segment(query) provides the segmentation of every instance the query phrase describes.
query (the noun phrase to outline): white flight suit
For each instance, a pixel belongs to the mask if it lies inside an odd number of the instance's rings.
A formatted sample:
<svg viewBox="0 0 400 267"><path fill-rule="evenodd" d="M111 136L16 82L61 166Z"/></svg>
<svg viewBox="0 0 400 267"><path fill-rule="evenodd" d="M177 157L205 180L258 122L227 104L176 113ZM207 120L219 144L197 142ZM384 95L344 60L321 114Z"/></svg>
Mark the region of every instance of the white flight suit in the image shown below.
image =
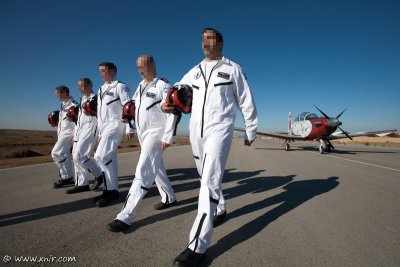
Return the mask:
<svg viewBox="0 0 400 267"><path fill-rule="evenodd" d="M84 106L87 100L94 97L98 97L92 92L88 98L85 94L82 97L80 103L78 118L77 123L75 127L73 153L73 160L75 168L75 185L80 186L84 186L89 184L88 176L88 172L92 173L95 177L99 177L101 174L101 170L95 161L90 157L94 149L96 144L97 134L97 117L85 114L83 110L84 110Z"/></svg>
<svg viewBox="0 0 400 267"><path fill-rule="evenodd" d="M74 133L75 123L68 120L66 115L70 107L74 106L78 106L78 104L71 96L70 99L62 102L59 115L59 120L57 130L57 135L58 139L55 145L52 150L51 154L53 159L59 170L60 179L65 180L73 177L72 158L71 152L72 148L72 141Z"/></svg>
<svg viewBox="0 0 400 267"><path fill-rule="evenodd" d="M190 138L193 153L198 171L201 177L201 184L199 196L198 213L190 233L189 243L188 247L193 251L203 254L209 246L213 229L213 223L214 213L221 214L226 210L222 192L221 183L231 144L236 114L238 107L243 115L246 131L245 140L255 140L258 121L256 109L250 89L241 66L223 57L222 60L208 62L204 60L187 73L178 84L189 84L193 89L193 97L191 117L189 122Z"/></svg>
<svg viewBox="0 0 400 267"><path fill-rule="evenodd" d="M135 103L135 124L138 137L141 147L141 151L135 174L135 178L129 192L123 208L116 218L116 219L124 222L130 225L132 224L136 215L138 204L148 191L155 180L163 203L170 203L176 200L175 194L167 175L163 160L163 155L162 142L172 144L176 120L176 116L172 114L166 114L162 112L161 106L165 101L166 96L170 88L169 83L164 79L155 78L151 83L146 84L146 82L142 81L135 92L133 99Z"/></svg>
<svg viewBox="0 0 400 267"><path fill-rule="evenodd" d="M123 137L125 125L120 120L122 113L122 106L131 99L131 93L129 88L123 83L116 80L110 83L104 83L100 88L98 92L98 105L97 110L99 138L100 140L94 156L105 177L104 180L104 186L103 188L105 191L118 190L118 174L117 151L119 145ZM127 124L127 132L130 132L129 125Z"/></svg>

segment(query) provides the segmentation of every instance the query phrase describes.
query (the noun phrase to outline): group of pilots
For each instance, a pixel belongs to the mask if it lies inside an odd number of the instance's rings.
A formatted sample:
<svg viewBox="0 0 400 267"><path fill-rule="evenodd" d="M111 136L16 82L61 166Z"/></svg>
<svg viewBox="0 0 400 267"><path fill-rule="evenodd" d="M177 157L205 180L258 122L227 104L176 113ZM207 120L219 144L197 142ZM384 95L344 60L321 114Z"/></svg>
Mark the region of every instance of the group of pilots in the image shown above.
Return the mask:
<svg viewBox="0 0 400 267"><path fill-rule="evenodd" d="M173 266L197 266L204 261L214 227L222 223L227 214L222 189L222 179L233 136L236 111L240 110L243 116L245 125L244 145L250 146L255 139L258 121L254 100L245 75L241 66L222 55L223 41L222 35L217 29L207 28L202 31L202 46L205 59L195 66L178 82L172 87L166 79L157 76L155 59L150 55L140 55L136 61L137 69L142 79L133 95L127 85L117 80L117 66L110 62L99 63L99 72L104 83L95 95L92 88L93 84L89 78L83 78L78 81L78 88L82 96L78 104L72 97L67 86L62 85L55 88L55 92L61 103L61 110L50 113L48 122L57 129L58 139L52 151L52 157L59 170L60 179L54 183L54 188L61 188L67 185L74 185L65 192L71 194L102 189L102 193L94 199L97 207L105 207L119 201L117 150L124 136L130 140L136 132L141 147L141 151L131 187L121 210L113 221L105 227L112 232L123 232L134 223L139 203L155 181L162 200L153 207L158 210L166 209L177 204L177 198L166 172L163 160L163 151L173 144L177 126L183 113L191 113L189 125L190 139L194 159L201 181L198 203L198 212L190 232L188 246L174 259ZM94 183L89 187L89 174L93 175Z"/></svg>

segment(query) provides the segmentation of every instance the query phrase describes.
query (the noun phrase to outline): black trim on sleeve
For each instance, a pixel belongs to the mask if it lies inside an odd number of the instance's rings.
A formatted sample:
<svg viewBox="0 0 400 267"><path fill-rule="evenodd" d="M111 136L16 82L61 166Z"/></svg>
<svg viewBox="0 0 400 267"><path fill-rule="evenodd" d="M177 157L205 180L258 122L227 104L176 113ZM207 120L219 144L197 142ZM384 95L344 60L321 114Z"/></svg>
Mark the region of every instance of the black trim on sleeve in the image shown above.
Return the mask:
<svg viewBox="0 0 400 267"><path fill-rule="evenodd" d="M192 87L196 89L199 89L199 86L193 85L192 83Z"/></svg>

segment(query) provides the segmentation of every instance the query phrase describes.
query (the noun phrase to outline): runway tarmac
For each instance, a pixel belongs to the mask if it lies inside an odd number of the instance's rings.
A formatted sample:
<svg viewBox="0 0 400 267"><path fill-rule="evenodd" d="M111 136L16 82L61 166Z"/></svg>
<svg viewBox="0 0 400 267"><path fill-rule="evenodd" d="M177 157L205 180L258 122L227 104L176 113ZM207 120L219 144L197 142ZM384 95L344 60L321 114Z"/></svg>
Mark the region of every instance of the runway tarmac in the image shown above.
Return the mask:
<svg viewBox="0 0 400 267"><path fill-rule="evenodd" d="M296 143L289 152L281 150L282 142L257 139L251 148L243 146L242 140L234 138L223 181L223 192L226 198L228 214L226 222L215 229L205 266L400 266L400 148L357 145L335 145L337 152L322 155L318 154L318 143ZM59 178L55 164L44 164L0 170L0 262L7 261L7 266L20 266L15 257L23 256L44 257L75 257L75 261L63 265L87 266L171 266L173 260L187 245L189 232L196 214L199 180L192 156L190 145L168 148L164 155L165 163L178 198L178 205L167 210L157 211L152 207L161 200L154 185L140 205L137 218L130 230L124 233L113 233L106 230L105 225L113 220L122 207L132 180L139 152L119 154L120 193L121 197L120 203L104 208L96 208L92 199L100 192L88 192L72 195L65 194L66 189L53 189L52 185ZM49 266L49 263L24 263L25 266Z"/></svg>

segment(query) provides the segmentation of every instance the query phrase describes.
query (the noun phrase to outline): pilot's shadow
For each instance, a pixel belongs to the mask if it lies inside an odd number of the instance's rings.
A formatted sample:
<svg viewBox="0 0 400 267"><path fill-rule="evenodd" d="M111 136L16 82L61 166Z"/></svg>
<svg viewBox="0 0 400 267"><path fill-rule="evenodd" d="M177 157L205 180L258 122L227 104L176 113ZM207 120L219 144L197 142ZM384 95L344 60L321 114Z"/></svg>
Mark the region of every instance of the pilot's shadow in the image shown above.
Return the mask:
<svg viewBox="0 0 400 267"><path fill-rule="evenodd" d="M249 204L238 209L228 214L227 218L231 219L245 215L265 208L269 206L281 203L280 205L276 207L236 230L223 237L214 245L207 250L208 258L206 265L210 265L212 260L239 244L251 238L257 234L270 224L281 216L289 212L305 202L319 195L330 191L339 185L338 177L330 177L325 179L298 181L292 182L283 187L286 191L279 194L254 203Z"/></svg>

